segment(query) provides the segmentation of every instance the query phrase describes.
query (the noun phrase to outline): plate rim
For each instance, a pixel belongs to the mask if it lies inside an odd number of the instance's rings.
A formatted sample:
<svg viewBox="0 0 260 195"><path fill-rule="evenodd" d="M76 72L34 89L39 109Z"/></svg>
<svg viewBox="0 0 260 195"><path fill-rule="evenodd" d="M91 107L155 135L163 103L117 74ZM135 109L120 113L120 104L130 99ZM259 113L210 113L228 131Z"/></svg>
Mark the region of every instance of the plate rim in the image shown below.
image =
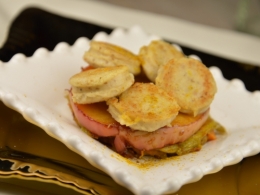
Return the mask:
<svg viewBox="0 0 260 195"><path fill-rule="evenodd" d="M156 193L147 186L139 185L133 182L133 181L126 171L122 169L114 170L109 169L105 164L103 157L99 153L82 151L82 141L79 137L73 136L68 140L63 136L60 137L61 133L60 127L55 123L50 123L46 128L46 124L42 122L41 118L37 117L37 113L34 113L34 110L29 107L28 109L21 108L19 101L13 93L3 91L0 87L0 100L7 106L21 113L26 120L42 128L50 135L56 139L59 138L58 140L64 142L66 139L66 145L72 150L80 154L90 162L94 166L104 171L111 176L118 183L124 186L136 194L144 194L148 195ZM193 167L188 171L191 176L184 181L178 180L166 182L161 188L156 190L157 194L172 192L176 192L182 185L199 180L205 175L215 171L215 172L220 170L224 167L240 161L242 158L246 157L244 154L237 153L233 154L235 158L229 162L231 164L226 164L217 159L210 161L214 165L206 171L199 168L197 169ZM150 40L160 38L154 35L150 35L144 32L140 26L133 26L132 28L125 30L121 28L117 28L109 35L103 32L100 32L95 35L93 39L100 40L105 40L109 37L115 37L138 33L144 36L149 36ZM61 53L75 47L79 47L89 42L89 38L81 37L71 46L63 42L58 44L52 52L44 48L40 48L29 58L33 58L45 56L51 53ZM246 90L242 81L238 79L234 79L231 81L227 81L223 76L220 69L216 67L211 67L210 69L215 76L221 78L225 82L229 82L232 87L244 91L245 91L255 97L256 101L260 103L260 91L258 91L251 93ZM7 64L15 64L23 62L28 58L21 54L15 54L9 62L5 63L0 62L0 69ZM248 152L248 156L260 152L260 146L256 141L251 143L252 150Z"/></svg>

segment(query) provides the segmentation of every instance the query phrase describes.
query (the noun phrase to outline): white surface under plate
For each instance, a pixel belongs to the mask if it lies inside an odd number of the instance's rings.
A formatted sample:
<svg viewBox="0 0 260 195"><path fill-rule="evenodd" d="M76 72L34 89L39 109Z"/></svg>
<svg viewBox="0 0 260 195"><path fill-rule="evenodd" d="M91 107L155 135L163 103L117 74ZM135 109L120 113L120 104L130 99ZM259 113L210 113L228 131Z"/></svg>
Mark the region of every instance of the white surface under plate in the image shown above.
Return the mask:
<svg viewBox="0 0 260 195"><path fill-rule="evenodd" d="M214 76L218 86L218 92L211 107L211 116L222 124L227 130L228 134L206 144L201 151L179 157L175 157L165 160L158 160L144 159L142 162L132 161L125 159L82 132L73 119L67 100L64 95L64 91L69 88L68 79L86 65L82 58L83 54L89 47L89 40L85 38L79 38L72 47L65 43L61 43L57 45L54 51L50 52L43 48L38 49L32 57L27 58L21 54L17 54L7 63L0 62L0 98L5 104L21 113L29 121L44 129L49 135L61 141L71 149L86 158L91 164L109 174L115 181L124 186L136 194L143 195L150 195L170 193L177 191L182 185L199 180L206 174L217 172L225 166L237 163L245 157L256 154L260 151L260 124L259 120L260 112L260 91L252 93L248 92L241 81L236 79L231 81L224 79L219 69L215 67L209 68ZM158 37L146 34L138 27L134 27L126 31L117 28L110 36L104 33L98 33L93 39L106 41L118 44L136 53L142 45L147 44L153 39L157 39Z"/></svg>

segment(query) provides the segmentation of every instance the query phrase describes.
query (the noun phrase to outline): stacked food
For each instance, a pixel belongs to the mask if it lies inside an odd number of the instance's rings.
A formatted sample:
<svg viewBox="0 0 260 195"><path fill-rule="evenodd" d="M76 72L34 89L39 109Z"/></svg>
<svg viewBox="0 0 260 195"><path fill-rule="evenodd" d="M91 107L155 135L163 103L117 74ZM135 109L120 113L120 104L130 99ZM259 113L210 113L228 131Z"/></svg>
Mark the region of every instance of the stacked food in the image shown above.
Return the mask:
<svg viewBox="0 0 260 195"><path fill-rule="evenodd" d="M199 150L205 142L216 139L215 131L223 131L223 127L209 117L209 109L212 101L217 90L216 84L212 75L208 68L198 60L186 56L169 43L159 40L151 42L148 46L143 46L137 55L121 47L108 43L96 41L91 41L90 48L84 55L84 59L89 65L79 73L71 77L69 81L72 86L69 95L70 104L76 120L80 126L84 129L94 138L105 144L124 156L131 157L140 157L147 155L162 158L173 155L180 155Z"/></svg>

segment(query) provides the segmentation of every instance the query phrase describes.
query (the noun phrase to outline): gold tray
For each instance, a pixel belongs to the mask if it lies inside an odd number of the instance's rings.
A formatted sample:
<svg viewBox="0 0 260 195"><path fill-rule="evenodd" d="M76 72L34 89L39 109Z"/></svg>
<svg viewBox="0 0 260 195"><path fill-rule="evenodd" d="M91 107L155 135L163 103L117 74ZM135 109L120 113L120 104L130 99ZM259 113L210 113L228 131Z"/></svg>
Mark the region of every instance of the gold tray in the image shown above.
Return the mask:
<svg viewBox="0 0 260 195"><path fill-rule="evenodd" d="M111 177L89 164L85 159L70 150L62 143L50 137L42 130L38 127L28 122L18 113L10 109L0 102L0 181L14 183L17 185L25 185L26 180L48 184L56 187L56 194L59 194L59 187L66 188L66 194L117 195L126 195L132 193L112 180ZM173 195L205 195L209 194L214 195L224 194L237 195L260 195L260 155L256 155L245 159L238 164L224 168L217 173L204 176L200 181L183 186L178 192ZM26 187L36 188L43 191L47 187L42 187L39 184Z"/></svg>

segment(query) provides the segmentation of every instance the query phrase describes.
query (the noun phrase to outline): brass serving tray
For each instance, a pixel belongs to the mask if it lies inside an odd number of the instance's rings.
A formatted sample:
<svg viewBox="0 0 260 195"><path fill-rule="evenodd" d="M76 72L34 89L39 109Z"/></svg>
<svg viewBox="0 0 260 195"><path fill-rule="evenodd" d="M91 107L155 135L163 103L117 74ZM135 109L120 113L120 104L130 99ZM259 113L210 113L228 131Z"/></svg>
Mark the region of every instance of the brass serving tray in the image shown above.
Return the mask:
<svg viewBox="0 0 260 195"><path fill-rule="evenodd" d="M93 167L83 158L70 150L62 143L50 137L42 130L36 126L26 121L20 114L15 111L10 109L0 102L0 174L1 178L12 176L21 179L40 180L49 183L54 183L77 191L84 194L102 194L106 195L115 194L131 194L130 192L113 181L108 175Z"/></svg>

